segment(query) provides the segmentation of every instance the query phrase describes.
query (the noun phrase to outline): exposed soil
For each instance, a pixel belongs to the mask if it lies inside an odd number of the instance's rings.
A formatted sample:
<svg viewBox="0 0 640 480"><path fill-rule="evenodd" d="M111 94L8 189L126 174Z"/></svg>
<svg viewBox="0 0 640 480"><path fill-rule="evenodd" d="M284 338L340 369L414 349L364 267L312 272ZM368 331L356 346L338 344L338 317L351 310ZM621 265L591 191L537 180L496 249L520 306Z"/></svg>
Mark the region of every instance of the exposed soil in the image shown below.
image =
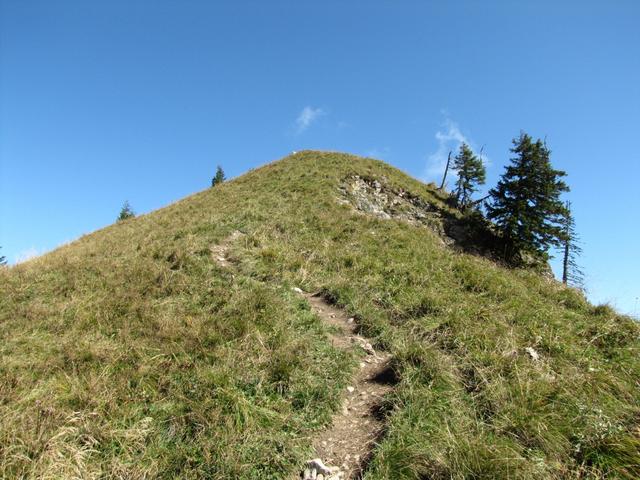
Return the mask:
<svg viewBox="0 0 640 480"><path fill-rule="evenodd" d="M237 239L245 235L241 232L237 230L233 232L220 243L216 245L211 246L210 250L214 259L219 266L223 267L228 268L232 266L230 262L227 257L227 252L230 244Z"/></svg>
<svg viewBox="0 0 640 480"><path fill-rule="evenodd" d="M316 314L327 323L336 327L339 332L332 335L331 339L338 348L361 348L365 353L358 370L344 393L342 410L334 415L332 424L325 430L317 434L312 442L316 454L326 465L338 467L344 479L355 479L360 478L369 460L376 443L384 432L384 420L380 414L380 409L383 396L391 391L396 380L394 373L389 366L390 354L383 352L375 351L367 339L357 334L357 323L343 311L333 306L320 296L316 295L304 294Z"/></svg>

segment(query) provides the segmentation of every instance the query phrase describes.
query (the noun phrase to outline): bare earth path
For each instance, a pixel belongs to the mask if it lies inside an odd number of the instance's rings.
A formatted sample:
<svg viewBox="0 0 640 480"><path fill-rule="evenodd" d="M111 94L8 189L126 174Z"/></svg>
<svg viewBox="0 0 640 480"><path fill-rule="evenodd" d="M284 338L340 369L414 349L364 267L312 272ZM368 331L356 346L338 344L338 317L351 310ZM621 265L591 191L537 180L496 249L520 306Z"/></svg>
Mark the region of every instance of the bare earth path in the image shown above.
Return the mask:
<svg viewBox="0 0 640 480"><path fill-rule="evenodd" d="M362 349L364 355L354 376L343 394L341 411L334 415L331 425L314 435L312 443L316 459L309 461L301 476L305 480L315 480L360 479L378 440L384 433L384 421L380 412L381 403L384 395L391 391L396 381L395 376L389 365L390 354L383 352L375 351L367 339L358 334L358 326L354 318L350 317L342 310L332 305L319 295L309 294L297 288L296 292L307 299L313 311L324 321L335 328L335 332L331 334L331 340L336 347L343 349ZM210 248L215 261L222 267L231 268L232 264L227 258L227 252L231 243L244 234L236 231L217 245Z"/></svg>
<svg viewBox="0 0 640 480"><path fill-rule="evenodd" d="M377 440L383 435L384 425L379 410L383 396L392 390L395 379L392 371L388 365L389 357L387 353L374 351L367 339L357 334L358 326L344 311L333 306L320 296L307 294L301 294L306 297L315 313L328 324L337 327L338 332L331 336L334 345L340 348L362 348L366 354L350 385L344 393L342 411L336 414L331 425L325 430L316 435L312 443L317 456L326 465L339 468L339 474L334 473L324 479L334 478L355 479L360 478ZM303 475L303 479L314 478L310 467Z"/></svg>

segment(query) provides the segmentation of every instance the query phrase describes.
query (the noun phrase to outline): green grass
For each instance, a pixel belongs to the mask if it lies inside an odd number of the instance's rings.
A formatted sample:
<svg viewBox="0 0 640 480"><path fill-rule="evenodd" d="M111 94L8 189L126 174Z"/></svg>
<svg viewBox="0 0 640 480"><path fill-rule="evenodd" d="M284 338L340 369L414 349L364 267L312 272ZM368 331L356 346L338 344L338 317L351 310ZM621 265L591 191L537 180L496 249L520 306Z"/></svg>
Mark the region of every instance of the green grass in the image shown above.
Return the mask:
<svg viewBox="0 0 640 480"><path fill-rule="evenodd" d="M309 453L309 436L328 421L354 364L354 358L331 347L325 326L290 289L323 290L360 320L367 334L391 352L400 381L386 403L388 430L373 458L366 478L640 478L640 330L634 322L605 306L593 307L580 294L529 271L505 269L485 259L448 249L433 231L394 220L380 220L357 213L337 201L341 181L353 174L382 179L435 205L445 215L454 216L437 191L380 162L337 153L301 152L147 215L115 224L39 258L0 272L0 478L284 478L296 472ZM217 267L209 249L236 229L246 234L231 245L232 271ZM532 346L542 358L536 363L524 351Z"/></svg>

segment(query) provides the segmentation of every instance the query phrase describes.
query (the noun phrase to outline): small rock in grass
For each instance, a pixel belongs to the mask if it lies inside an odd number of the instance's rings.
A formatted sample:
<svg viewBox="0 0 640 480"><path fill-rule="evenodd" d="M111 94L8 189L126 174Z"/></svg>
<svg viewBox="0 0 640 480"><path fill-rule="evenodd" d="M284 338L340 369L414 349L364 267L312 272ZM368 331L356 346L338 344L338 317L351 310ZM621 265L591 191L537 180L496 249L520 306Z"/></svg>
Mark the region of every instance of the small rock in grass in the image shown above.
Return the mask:
<svg viewBox="0 0 640 480"><path fill-rule="evenodd" d="M539 359L539 354L531 347L526 347L525 350L530 356L533 361L538 361Z"/></svg>
<svg viewBox="0 0 640 480"><path fill-rule="evenodd" d="M292 290L295 292L299 294L303 294L304 293L301 289L297 287L293 287Z"/></svg>
<svg viewBox="0 0 640 480"><path fill-rule="evenodd" d="M351 337L351 341L354 343L358 343L361 348L368 354L375 356L375 351L372 345L363 338L361 337Z"/></svg>
<svg viewBox="0 0 640 480"><path fill-rule="evenodd" d="M315 476L312 478L317 478L318 474L326 475L330 475L334 471L323 463L321 459L317 458L307 462L307 469L311 469L311 473Z"/></svg>
<svg viewBox="0 0 640 480"><path fill-rule="evenodd" d="M346 388L349 393L353 393L355 390L356 389L352 386L347 386Z"/></svg>

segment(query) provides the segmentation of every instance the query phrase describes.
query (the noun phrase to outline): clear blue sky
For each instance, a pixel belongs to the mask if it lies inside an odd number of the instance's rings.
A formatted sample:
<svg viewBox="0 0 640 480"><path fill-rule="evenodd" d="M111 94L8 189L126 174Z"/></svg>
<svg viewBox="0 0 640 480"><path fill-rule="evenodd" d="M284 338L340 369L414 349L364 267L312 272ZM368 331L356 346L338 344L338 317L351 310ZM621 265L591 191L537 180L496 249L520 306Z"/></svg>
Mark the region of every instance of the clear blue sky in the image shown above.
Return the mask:
<svg viewBox="0 0 640 480"><path fill-rule="evenodd" d="M0 246L11 262L39 253L113 222L125 198L137 212L148 212L208 186L218 162L232 176L302 148L329 149L375 156L427 181L438 177L443 155L464 138L477 150L483 145L488 163L488 187L494 184L508 159L511 139L524 130L536 137L546 137L555 167L567 170L578 230L584 242L583 263L590 297L596 302L610 301L628 313L639 314L640 156L636 143L640 133L640 7L639 1L392 1L282 1L0 0Z"/></svg>

